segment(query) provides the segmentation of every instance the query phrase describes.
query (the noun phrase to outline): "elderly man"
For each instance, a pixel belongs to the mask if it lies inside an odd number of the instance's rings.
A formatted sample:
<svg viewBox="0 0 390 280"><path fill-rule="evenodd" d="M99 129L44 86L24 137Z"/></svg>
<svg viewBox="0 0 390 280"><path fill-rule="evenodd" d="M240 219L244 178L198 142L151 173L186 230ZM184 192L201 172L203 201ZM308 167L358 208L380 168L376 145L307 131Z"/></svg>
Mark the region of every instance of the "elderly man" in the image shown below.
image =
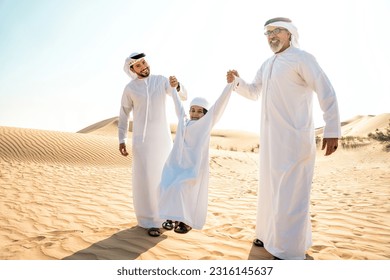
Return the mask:
<svg viewBox="0 0 390 280"><path fill-rule="evenodd" d="M118 124L119 148L121 154L127 157L128 153L126 147L130 111L133 111L132 147L133 163L132 183L133 191L133 200L135 212L139 226L143 227L148 229L148 235L156 237L161 235L160 229L162 221L159 217L158 207L159 195L159 191L158 187L161 177L164 164L172 148L172 139L166 113L166 95L171 95L172 87L176 88L181 98L186 101L187 94L183 86L177 81L176 77L172 76L168 79L159 75L151 75L149 66L143 53L132 53L125 61L124 70L132 79L125 88L122 97Z"/></svg>
<svg viewBox="0 0 390 280"><path fill-rule="evenodd" d="M255 100L261 98L260 162L258 202L255 245L263 247L277 259L305 259L305 252L312 244L310 217L309 212L311 187L313 175L316 151L312 107L314 91L316 94L324 117L325 125L322 149L326 149L325 155L331 155L338 148L338 139L341 135L338 106L335 92L329 80L312 55L298 48L298 31L289 18L273 18L265 23L265 36L274 55L264 62L255 77L253 83L247 83L240 78L236 70L230 70L227 74L228 83L232 81L236 75L235 90L242 96Z"/></svg>

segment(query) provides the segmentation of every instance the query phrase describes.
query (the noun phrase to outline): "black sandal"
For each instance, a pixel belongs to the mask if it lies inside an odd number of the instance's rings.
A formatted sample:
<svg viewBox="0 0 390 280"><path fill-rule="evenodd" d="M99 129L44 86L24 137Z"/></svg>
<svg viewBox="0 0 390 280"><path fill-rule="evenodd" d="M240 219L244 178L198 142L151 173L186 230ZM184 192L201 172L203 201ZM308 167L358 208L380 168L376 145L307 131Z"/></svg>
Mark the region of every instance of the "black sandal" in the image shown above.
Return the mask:
<svg viewBox="0 0 390 280"><path fill-rule="evenodd" d="M174 228L175 222L174 222L171 220L166 220L166 221L162 223L162 227L167 230L172 230Z"/></svg>
<svg viewBox="0 0 390 280"><path fill-rule="evenodd" d="M258 247L264 247L264 243L260 240L258 239L254 239L253 244Z"/></svg>
<svg viewBox="0 0 390 280"><path fill-rule="evenodd" d="M149 236L154 237L158 237L162 234L161 233L159 228L149 228L147 232L148 232Z"/></svg>
<svg viewBox="0 0 390 280"><path fill-rule="evenodd" d="M193 228L189 226L182 222L181 222L177 225L179 226L176 226L174 230L176 233L185 234L189 232L189 231Z"/></svg>

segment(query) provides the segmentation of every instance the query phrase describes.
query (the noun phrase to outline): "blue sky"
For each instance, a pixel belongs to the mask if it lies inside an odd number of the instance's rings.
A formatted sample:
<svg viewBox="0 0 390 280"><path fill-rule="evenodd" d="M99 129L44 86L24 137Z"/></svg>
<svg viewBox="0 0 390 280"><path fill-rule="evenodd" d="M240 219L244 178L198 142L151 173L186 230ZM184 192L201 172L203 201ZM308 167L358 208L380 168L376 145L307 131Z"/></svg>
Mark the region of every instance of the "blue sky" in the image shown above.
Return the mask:
<svg viewBox="0 0 390 280"><path fill-rule="evenodd" d="M123 90L129 79L122 70L125 57L135 51L145 52L153 74L174 75L187 87L191 99L196 96L205 96L212 102L218 97L226 83L226 70L236 69L245 80L251 81L263 61L272 55L263 34L263 24L267 19L278 16L290 17L298 27L301 47L315 56L329 77L337 93L342 121L358 115L390 113L390 91L385 82L388 78L390 59L388 48L390 41L388 34L390 1L386 0L293 1L227 0L222 1L198 0L133 1L117 0L0 0L0 126L10 126L74 132L92 124L117 115ZM234 95L217 128L241 129L258 132L259 123L259 104ZM315 126L323 126L321 110L315 105ZM169 101L169 117L172 124L177 121Z"/></svg>

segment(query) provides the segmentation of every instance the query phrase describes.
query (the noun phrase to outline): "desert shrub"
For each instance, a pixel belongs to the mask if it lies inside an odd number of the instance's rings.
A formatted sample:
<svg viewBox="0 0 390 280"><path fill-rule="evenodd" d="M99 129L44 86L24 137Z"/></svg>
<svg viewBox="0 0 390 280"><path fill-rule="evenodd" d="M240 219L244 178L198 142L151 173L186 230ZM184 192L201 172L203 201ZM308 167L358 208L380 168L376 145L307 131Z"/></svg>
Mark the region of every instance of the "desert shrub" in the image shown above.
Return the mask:
<svg viewBox="0 0 390 280"><path fill-rule="evenodd" d="M387 128L386 127L386 132L383 132L378 129L376 129L375 134L373 133L369 133L368 136L369 137L382 142L386 142L390 141L390 122L389 120L389 124Z"/></svg>
<svg viewBox="0 0 390 280"><path fill-rule="evenodd" d="M364 141L364 139L360 137L354 137L348 136L346 137L342 137L340 140L341 145L343 149L355 149L363 147L370 144L370 142Z"/></svg>
<svg viewBox="0 0 390 280"><path fill-rule="evenodd" d="M315 140L317 148L321 143L322 141L321 137L317 136L316 136Z"/></svg>
<svg viewBox="0 0 390 280"><path fill-rule="evenodd" d="M252 152L256 152L256 154L259 150L260 145L258 144L254 146L251 146L253 147L249 150Z"/></svg>
<svg viewBox="0 0 390 280"><path fill-rule="evenodd" d="M387 150L390 150L390 121L389 119L389 124L385 132L381 131L378 129L376 129L375 133L369 133L368 136L369 137L378 141L383 142L387 142L386 147Z"/></svg>

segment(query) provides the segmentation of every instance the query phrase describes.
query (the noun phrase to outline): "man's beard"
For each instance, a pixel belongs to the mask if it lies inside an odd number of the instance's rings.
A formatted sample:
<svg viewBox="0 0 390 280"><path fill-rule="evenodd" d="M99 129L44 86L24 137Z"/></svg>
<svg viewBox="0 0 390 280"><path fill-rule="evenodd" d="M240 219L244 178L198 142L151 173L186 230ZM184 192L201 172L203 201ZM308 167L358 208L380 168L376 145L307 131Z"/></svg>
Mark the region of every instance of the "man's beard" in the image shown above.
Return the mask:
<svg viewBox="0 0 390 280"><path fill-rule="evenodd" d="M150 68L148 67L146 68L139 73L137 73L138 76L144 78L148 77L150 74Z"/></svg>
<svg viewBox="0 0 390 280"><path fill-rule="evenodd" d="M277 40L277 41L273 43L271 42L269 42L270 47L273 52L276 53L280 51L282 49L283 45L281 41L279 40Z"/></svg>

